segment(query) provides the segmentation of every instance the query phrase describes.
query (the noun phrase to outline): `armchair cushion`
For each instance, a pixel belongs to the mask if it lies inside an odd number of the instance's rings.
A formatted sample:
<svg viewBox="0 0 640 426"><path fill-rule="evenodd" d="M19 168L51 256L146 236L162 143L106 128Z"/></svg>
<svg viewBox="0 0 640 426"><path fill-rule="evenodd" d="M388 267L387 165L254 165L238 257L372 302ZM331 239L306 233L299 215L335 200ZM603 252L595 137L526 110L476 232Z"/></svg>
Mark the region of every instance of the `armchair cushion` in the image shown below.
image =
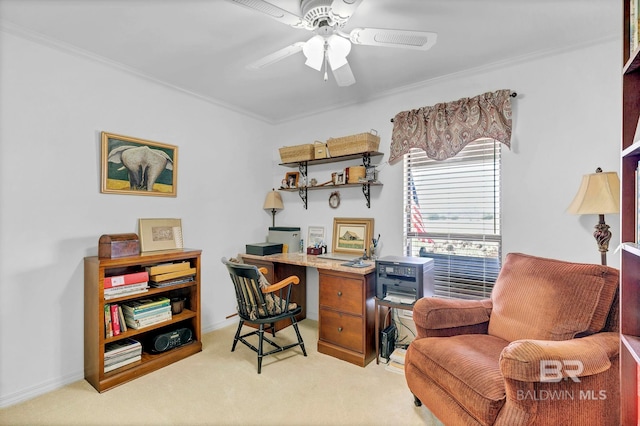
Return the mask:
<svg viewBox="0 0 640 426"><path fill-rule="evenodd" d="M617 289L618 273L615 269L600 265L573 263L558 260L542 258L516 253L509 253L506 258L492 292L493 307L487 333L511 342L522 339L549 340L565 340L573 338L578 333L595 333L603 329Z"/></svg>
<svg viewBox="0 0 640 426"><path fill-rule="evenodd" d="M416 328L418 338L433 336L443 336L459 334L486 333L491 311L491 299L477 300L443 299L431 297L420 298L415 304L413 311L413 318Z"/></svg>

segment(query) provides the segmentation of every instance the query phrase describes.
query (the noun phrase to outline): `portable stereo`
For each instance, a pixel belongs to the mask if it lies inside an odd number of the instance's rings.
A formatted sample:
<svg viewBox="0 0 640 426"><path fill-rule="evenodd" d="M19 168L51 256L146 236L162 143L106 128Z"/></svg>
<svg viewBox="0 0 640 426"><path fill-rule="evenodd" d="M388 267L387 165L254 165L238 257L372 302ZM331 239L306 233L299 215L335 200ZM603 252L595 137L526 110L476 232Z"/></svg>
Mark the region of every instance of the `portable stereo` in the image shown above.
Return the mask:
<svg viewBox="0 0 640 426"><path fill-rule="evenodd" d="M156 335L151 338L151 352L158 353L163 352L188 343L192 341L192 331L188 328L182 328Z"/></svg>

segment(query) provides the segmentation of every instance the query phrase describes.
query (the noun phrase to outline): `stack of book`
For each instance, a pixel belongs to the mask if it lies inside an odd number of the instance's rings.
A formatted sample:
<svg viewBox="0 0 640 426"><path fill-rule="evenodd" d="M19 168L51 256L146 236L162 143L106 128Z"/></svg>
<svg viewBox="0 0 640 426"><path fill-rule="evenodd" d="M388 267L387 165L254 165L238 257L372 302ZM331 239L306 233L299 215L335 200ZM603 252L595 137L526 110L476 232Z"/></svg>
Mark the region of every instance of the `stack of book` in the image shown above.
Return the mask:
<svg viewBox="0 0 640 426"><path fill-rule="evenodd" d="M138 329L153 325L162 322L171 320L172 316L170 303L170 299L163 297L157 297L155 298L143 299L127 302L122 305L123 312L126 325L133 329Z"/></svg>
<svg viewBox="0 0 640 426"><path fill-rule="evenodd" d="M121 367L141 360L142 350L141 342L128 338L110 343L105 346L104 363L104 372L106 373Z"/></svg>
<svg viewBox="0 0 640 426"><path fill-rule="evenodd" d="M389 361L385 368L386 370L401 374L404 374L404 367L405 361L406 349L399 348L395 348L390 356Z"/></svg>
<svg viewBox="0 0 640 426"><path fill-rule="evenodd" d="M160 264L146 268L146 272L149 274L150 286L160 288L180 284L187 282L193 281L196 270L188 261L182 262Z"/></svg>
<svg viewBox="0 0 640 426"><path fill-rule="evenodd" d="M107 300L128 295L148 292L148 287L149 275L147 271L141 271L122 275L106 277L104 279L104 298Z"/></svg>

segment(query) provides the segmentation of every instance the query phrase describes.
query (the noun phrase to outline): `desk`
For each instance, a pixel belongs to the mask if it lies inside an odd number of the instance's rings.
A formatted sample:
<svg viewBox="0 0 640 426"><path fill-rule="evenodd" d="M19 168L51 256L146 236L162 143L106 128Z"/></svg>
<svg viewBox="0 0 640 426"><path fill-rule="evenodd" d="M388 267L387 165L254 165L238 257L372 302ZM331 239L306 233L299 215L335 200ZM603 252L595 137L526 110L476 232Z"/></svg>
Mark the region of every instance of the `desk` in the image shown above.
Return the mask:
<svg viewBox="0 0 640 426"><path fill-rule="evenodd" d="M341 265L344 261L325 259L301 253L280 253L265 256L242 254L244 262L261 267L266 267L268 271L267 278L271 282L276 282L291 275L297 275L301 281L295 288L300 287L294 301L303 307L302 318L306 317L304 306L306 302L306 267L317 268L319 275L319 295L318 352L332 356L363 367L373 360L376 354L374 326L375 266L374 262L363 268L355 268Z"/></svg>
<svg viewBox="0 0 640 426"><path fill-rule="evenodd" d="M375 339L376 364L379 364L379 357L380 349L379 345L380 335L380 331L379 324L380 320L379 307L383 306L391 309L394 308L413 311L414 304L405 304L387 301L379 298L375 296L375 307L374 311L375 319L375 329L374 327Z"/></svg>

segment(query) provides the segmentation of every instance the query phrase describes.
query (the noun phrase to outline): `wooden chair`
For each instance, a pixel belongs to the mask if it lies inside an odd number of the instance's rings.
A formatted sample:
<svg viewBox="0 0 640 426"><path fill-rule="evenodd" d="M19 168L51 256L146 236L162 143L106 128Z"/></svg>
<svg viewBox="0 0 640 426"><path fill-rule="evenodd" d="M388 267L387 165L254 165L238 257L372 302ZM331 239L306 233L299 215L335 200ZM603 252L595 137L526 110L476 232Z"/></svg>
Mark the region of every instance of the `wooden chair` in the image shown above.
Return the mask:
<svg viewBox="0 0 640 426"><path fill-rule="evenodd" d="M292 285L296 285L300 282L298 276L291 276L277 283L270 285L262 275L267 271L261 271L254 265L231 262L223 257L222 262L227 268L234 286L237 302L237 310L240 320L234 339L231 351L235 350L238 340L257 353L258 361L258 374L261 374L262 358L300 345L305 358L307 356L303 340L299 331L295 316L301 312L302 308L294 303L290 303ZM275 337L275 322L289 318L297 336L297 342L281 346L263 335L270 330L273 337ZM245 322L259 326L256 330L241 335L241 330ZM258 346L257 348L245 338L258 334ZM264 352L263 345L265 341L275 349Z"/></svg>

